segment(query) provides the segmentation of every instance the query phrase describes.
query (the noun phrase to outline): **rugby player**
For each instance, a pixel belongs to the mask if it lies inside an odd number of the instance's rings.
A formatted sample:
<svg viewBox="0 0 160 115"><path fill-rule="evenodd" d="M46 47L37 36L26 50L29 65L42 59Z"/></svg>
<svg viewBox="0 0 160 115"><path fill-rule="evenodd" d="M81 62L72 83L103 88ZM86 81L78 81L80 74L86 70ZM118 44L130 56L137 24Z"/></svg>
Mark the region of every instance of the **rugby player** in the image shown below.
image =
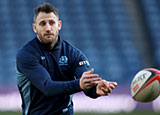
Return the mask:
<svg viewBox="0 0 160 115"><path fill-rule="evenodd" d="M74 115L73 109L72 96L75 93L82 91L88 96L92 98L96 98L100 96L105 96L110 94L117 84L116 82L110 82L103 79L99 77L99 75L94 73L94 69L89 69L91 68L88 60L86 56L77 48L60 37L59 32L61 30L62 22L59 18L58 11L54 6L49 3L43 3L35 8L34 21L33 25L33 29L36 34L36 36L22 47L18 52L16 58L16 62L18 85L19 91L21 95L22 103L22 109L23 115Z"/></svg>

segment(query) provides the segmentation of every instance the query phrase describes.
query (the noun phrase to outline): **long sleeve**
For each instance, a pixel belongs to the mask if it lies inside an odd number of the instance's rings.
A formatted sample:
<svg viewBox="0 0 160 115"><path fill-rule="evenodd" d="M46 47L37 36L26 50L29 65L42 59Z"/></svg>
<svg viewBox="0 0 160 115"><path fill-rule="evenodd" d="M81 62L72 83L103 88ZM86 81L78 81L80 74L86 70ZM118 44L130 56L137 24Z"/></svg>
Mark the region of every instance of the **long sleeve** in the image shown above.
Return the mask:
<svg viewBox="0 0 160 115"><path fill-rule="evenodd" d="M43 93L47 96L59 95L66 94L72 94L81 91L79 84L79 79L71 81L55 81L51 80L51 78L49 74L45 68L41 65L40 65L39 61L38 56L37 56L32 52L24 51L24 50L18 53L16 60L17 66L17 70L27 78L30 82L32 84Z"/></svg>
<svg viewBox="0 0 160 115"><path fill-rule="evenodd" d="M76 57L74 61L74 65L72 71L73 69L73 72L76 77L76 78L80 78L82 76L83 72L89 71L90 69L90 65L88 60L86 56L79 50L77 50L76 54L75 58ZM96 94L96 86L93 87L93 88L86 90L84 90L85 95L86 95L92 98L96 98L100 96Z"/></svg>

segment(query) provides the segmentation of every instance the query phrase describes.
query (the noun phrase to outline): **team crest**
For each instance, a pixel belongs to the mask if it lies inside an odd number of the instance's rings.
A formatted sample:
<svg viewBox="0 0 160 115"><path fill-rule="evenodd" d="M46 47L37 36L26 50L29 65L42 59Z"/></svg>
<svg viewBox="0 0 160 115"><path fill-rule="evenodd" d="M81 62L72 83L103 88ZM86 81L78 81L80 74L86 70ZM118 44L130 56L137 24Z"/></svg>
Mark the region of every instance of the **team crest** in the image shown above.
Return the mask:
<svg viewBox="0 0 160 115"><path fill-rule="evenodd" d="M68 65L68 60L67 56L61 56L59 59L59 65Z"/></svg>

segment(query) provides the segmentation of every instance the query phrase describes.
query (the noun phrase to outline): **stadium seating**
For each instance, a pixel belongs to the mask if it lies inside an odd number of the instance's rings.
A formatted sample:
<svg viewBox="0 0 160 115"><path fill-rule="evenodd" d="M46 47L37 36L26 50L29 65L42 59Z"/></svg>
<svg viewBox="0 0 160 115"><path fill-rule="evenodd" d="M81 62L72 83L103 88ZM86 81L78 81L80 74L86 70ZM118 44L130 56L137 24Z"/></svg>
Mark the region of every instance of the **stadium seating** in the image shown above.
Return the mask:
<svg viewBox="0 0 160 115"><path fill-rule="evenodd" d="M145 21L148 32L148 36L150 37L153 47L154 56L153 56L155 60L157 65L156 66L159 70L160 68L160 42L159 38L160 38L160 12L159 7L160 9L160 1L158 0L141 0L139 1L143 12L144 16L146 19Z"/></svg>
<svg viewBox="0 0 160 115"><path fill-rule="evenodd" d="M60 34L63 39L67 40L80 49L86 54L90 61L91 65L95 68L96 72L100 73L105 79L114 80L120 83L128 83L139 69L143 68L143 66L139 54L138 50L136 47L135 42L129 21L129 18L125 9L123 1L119 0L91 0L93 1L85 0L73 0L69 1L65 0L58 0L54 1L52 0L48 0L48 2L53 3L59 10L60 18L63 22L62 30L61 30ZM1 34L0 51L1 56L0 59L0 85L7 84L9 83L11 85L16 86L15 56L19 48L26 42L34 37L35 35L32 29L33 17L33 8L39 4L44 2L43 0L33 1L32 2L25 0L17 0L11 3L7 0L1 0L0 3L1 10L0 11L1 18L0 19L0 36ZM156 32L155 36L155 40L158 40L159 34L158 30L154 29L153 32ZM154 27L160 29L160 26L150 24ZM160 48L156 50L159 51L158 57L160 55ZM160 42L156 42L158 47L160 44ZM157 16L154 20L159 19ZM154 8L151 10L155 10Z"/></svg>

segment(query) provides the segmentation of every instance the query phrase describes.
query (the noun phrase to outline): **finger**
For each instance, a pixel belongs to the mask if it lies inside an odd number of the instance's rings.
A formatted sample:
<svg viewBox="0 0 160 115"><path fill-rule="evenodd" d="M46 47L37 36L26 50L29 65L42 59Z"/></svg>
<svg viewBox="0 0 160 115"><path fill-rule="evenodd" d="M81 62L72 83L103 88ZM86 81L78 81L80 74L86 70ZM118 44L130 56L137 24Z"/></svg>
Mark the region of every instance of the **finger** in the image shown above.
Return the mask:
<svg viewBox="0 0 160 115"><path fill-rule="evenodd" d="M112 91L112 89L110 88L102 88L103 92L106 94L107 93L111 93Z"/></svg>
<svg viewBox="0 0 160 115"><path fill-rule="evenodd" d="M87 89L91 88L97 84L93 83L85 83L85 89Z"/></svg>
<svg viewBox="0 0 160 115"><path fill-rule="evenodd" d="M93 78L92 80L91 78L91 83L95 84L95 85L99 83L102 79L100 78Z"/></svg>
<svg viewBox="0 0 160 115"><path fill-rule="evenodd" d="M108 88L108 93L111 93L112 91L112 89L110 88Z"/></svg>
<svg viewBox="0 0 160 115"><path fill-rule="evenodd" d="M98 83L96 82L101 80L101 78L93 78L91 79L85 79L84 82L87 83Z"/></svg>
<svg viewBox="0 0 160 115"><path fill-rule="evenodd" d="M101 89L103 93L103 95L107 96L110 95L111 91L108 89L101 88L103 89Z"/></svg>
<svg viewBox="0 0 160 115"><path fill-rule="evenodd" d="M109 93L105 93L104 92L105 96L109 96L111 94Z"/></svg>
<svg viewBox="0 0 160 115"><path fill-rule="evenodd" d="M112 84L109 84L109 86L112 90L113 89L116 87Z"/></svg>
<svg viewBox="0 0 160 115"><path fill-rule="evenodd" d="M111 94L109 93L104 94L107 96L108 96Z"/></svg>
<svg viewBox="0 0 160 115"><path fill-rule="evenodd" d="M92 74L94 71L93 67L92 69L84 73L87 74Z"/></svg>
<svg viewBox="0 0 160 115"><path fill-rule="evenodd" d="M87 89L91 88L96 85L94 84L87 84L86 87L87 85Z"/></svg>
<svg viewBox="0 0 160 115"><path fill-rule="evenodd" d="M109 84L111 84L115 86L119 85L118 84L117 82L109 82Z"/></svg>
<svg viewBox="0 0 160 115"><path fill-rule="evenodd" d="M99 84L101 82L102 78L100 78L100 80L94 82L97 84Z"/></svg>
<svg viewBox="0 0 160 115"><path fill-rule="evenodd" d="M107 89L110 85L108 81L103 80L104 82L105 87L107 87Z"/></svg>
<svg viewBox="0 0 160 115"><path fill-rule="evenodd" d="M84 78L89 79L97 77L99 77L99 75L97 74L88 74L90 75L85 75Z"/></svg>

